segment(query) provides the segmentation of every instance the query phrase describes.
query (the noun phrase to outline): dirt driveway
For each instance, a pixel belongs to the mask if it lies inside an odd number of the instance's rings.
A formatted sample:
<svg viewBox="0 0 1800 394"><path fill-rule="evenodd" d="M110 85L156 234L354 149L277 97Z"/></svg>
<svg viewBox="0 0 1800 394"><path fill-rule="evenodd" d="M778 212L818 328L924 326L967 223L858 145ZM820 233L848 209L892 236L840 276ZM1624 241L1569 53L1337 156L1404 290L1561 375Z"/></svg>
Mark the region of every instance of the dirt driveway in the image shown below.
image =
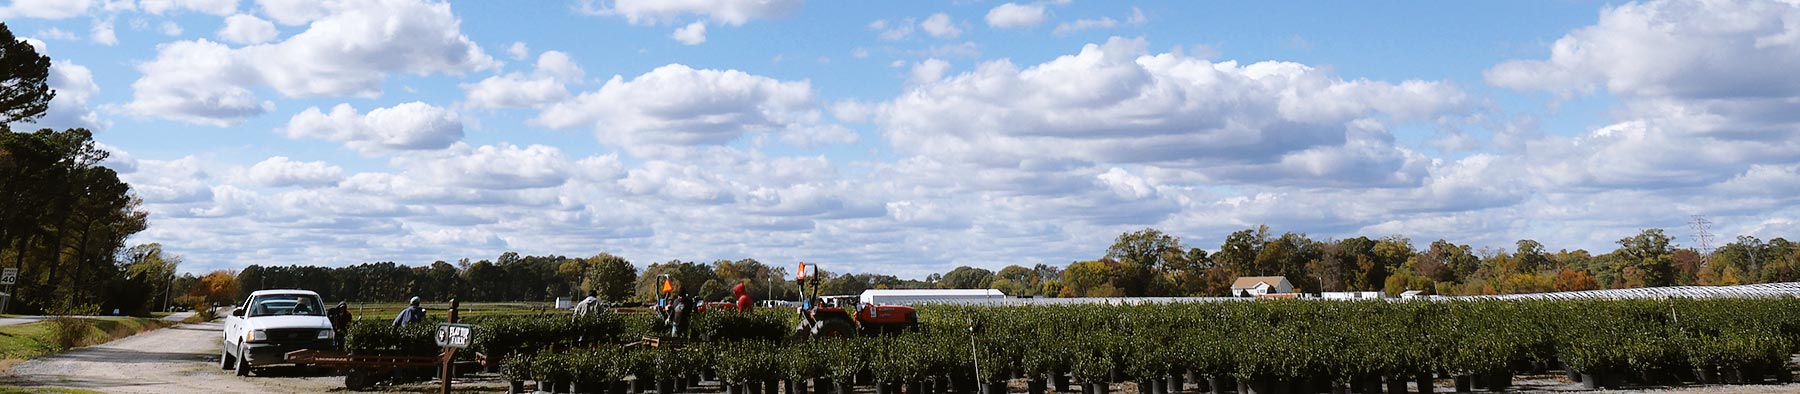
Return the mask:
<svg viewBox="0 0 1800 394"><path fill-rule="evenodd" d="M120 393L171 394L215 393L316 393L343 390L341 376L297 376L278 378L240 378L218 368L220 323L201 323L156 330L105 344L37 359L17 365L0 378L0 384L28 387L68 387ZM274 374L298 372L273 370Z"/></svg>

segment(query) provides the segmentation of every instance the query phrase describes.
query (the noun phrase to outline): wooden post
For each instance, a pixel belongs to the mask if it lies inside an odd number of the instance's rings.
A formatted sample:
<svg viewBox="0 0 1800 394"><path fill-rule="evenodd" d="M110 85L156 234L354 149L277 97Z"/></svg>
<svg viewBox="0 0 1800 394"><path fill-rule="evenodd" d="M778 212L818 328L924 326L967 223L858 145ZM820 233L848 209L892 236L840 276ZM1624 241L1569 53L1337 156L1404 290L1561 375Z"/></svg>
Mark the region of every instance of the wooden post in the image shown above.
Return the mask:
<svg viewBox="0 0 1800 394"><path fill-rule="evenodd" d="M454 359L457 348L453 347L447 347L441 356L441 394L450 394L451 381L454 372L453 369ZM448 322L453 324L458 323L459 317L459 302L454 298L449 301L449 308L447 314Z"/></svg>

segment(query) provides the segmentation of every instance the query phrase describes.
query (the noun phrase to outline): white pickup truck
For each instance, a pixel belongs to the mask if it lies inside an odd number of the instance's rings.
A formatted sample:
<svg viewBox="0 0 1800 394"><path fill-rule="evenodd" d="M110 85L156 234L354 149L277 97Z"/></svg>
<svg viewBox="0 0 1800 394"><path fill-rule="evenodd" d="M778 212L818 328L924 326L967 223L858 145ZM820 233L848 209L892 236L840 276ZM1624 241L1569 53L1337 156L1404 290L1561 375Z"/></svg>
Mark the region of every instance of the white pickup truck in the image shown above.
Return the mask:
<svg viewBox="0 0 1800 394"><path fill-rule="evenodd" d="M238 376L247 376L252 368L286 363L285 356L287 352L306 349L331 350L335 333L326 313L323 302L316 292L304 290L260 290L253 293L225 319L223 330L223 348L221 358L221 368L227 370L235 369Z"/></svg>

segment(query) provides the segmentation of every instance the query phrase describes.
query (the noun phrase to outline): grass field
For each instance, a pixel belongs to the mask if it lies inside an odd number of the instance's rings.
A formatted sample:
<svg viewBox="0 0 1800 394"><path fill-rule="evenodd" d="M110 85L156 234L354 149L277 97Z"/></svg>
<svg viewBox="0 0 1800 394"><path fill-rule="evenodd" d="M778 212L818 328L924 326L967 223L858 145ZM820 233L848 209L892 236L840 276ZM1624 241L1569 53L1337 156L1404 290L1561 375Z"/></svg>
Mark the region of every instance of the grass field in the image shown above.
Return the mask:
<svg viewBox="0 0 1800 394"><path fill-rule="evenodd" d="M0 326L0 371L25 360L52 354L61 350L55 346L52 334L54 323L46 321L6 326ZM108 317L104 318L84 319L91 323L80 340L78 346L90 346L133 335L142 332L174 325L174 322L150 318L120 317Z"/></svg>

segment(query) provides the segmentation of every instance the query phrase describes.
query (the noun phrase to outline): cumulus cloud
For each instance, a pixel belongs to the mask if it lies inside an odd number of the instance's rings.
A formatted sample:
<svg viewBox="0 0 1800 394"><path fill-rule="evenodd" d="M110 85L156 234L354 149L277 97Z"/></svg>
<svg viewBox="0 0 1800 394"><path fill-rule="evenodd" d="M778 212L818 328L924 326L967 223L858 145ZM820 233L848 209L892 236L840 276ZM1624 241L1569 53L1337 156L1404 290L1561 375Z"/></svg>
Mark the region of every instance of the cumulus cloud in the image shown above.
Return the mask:
<svg viewBox="0 0 1800 394"><path fill-rule="evenodd" d="M474 146L459 143L445 151L430 155L426 158L401 158L398 164L427 179L445 179L457 185L482 189L523 189L559 186L569 178L570 164L558 148L542 145L532 145L522 148L509 144Z"/></svg>
<svg viewBox="0 0 1800 394"><path fill-rule="evenodd" d="M706 26L704 22L694 22L677 29L671 35L672 38L686 45L697 45L706 42Z"/></svg>
<svg viewBox="0 0 1800 394"><path fill-rule="evenodd" d="M95 20L90 30L90 40L98 44L106 46L112 46L118 44L113 20L109 18L102 20Z"/></svg>
<svg viewBox="0 0 1800 394"><path fill-rule="evenodd" d="M311 187L332 186L344 178L342 168L320 161L303 162L299 161L294 161L284 156L275 156L256 164L249 169L248 176L254 181L264 186L277 187L299 186L304 187Z"/></svg>
<svg viewBox="0 0 1800 394"><path fill-rule="evenodd" d="M351 1L343 0L318 4L329 13L311 21L309 28L280 42L232 48L205 40L181 41L159 45L157 59L137 66L144 75L133 84L133 100L124 106L135 114L196 123L227 126L269 111L272 106L257 98L252 89L264 85L287 97L336 96L351 95L369 97L378 96L387 74L403 72L416 74L457 73L487 69L499 64L459 31L460 22L451 12L448 4L409 0ZM304 19L289 14L280 18Z"/></svg>
<svg viewBox="0 0 1800 394"><path fill-rule="evenodd" d="M1702 186L1722 182L1762 164L1791 165L1800 154L1800 120L1790 115L1800 112L1800 77L1790 71L1800 66L1800 11L1800 5L1778 2L1708 3L1671 1L1651 1L1606 8L1594 25L1576 29L1553 43L1548 59L1508 61L1489 69L1484 75L1489 84L1524 91L1549 91L1563 98L1603 89L1619 101L1613 123L1571 138L1551 138L1523 143L1510 142L1533 160L1534 171L1563 187L1602 187L1656 189Z"/></svg>
<svg viewBox="0 0 1800 394"><path fill-rule="evenodd" d="M292 117L283 131L289 138L316 138L342 142L352 149L366 153L402 150L429 150L446 148L463 137L463 125L458 114L450 110L419 102L409 102L390 107L373 109L364 115L348 104L338 104L327 113L314 106Z"/></svg>
<svg viewBox="0 0 1800 394"><path fill-rule="evenodd" d="M530 51L527 45L523 42L514 42L508 47L507 52L514 60L522 60L530 56Z"/></svg>
<svg viewBox="0 0 1800 394"><path fill-rule="evenodd" d="M602 142L631 149L636 153L645 154L664 148L727 144L748 132L769 131L808 126L804 121L817 118L810 83L803 81L787 82L734 70L695 69L679 64L670 64L628 80L616 75L598 89L545 108L532 122L553 128L592 127Z"/></svg>
<svg viewBox="0 0 1800 394"><path fill-rule="evenodd" d="M469 105L478 108L531 107L560 101L570 97L565 84L579 82L585 75L584 71L563 52L555 51L546 51L540 55L536 63L536 70L530 75L515 72L487 78L474 84L462 85Z"/></svg>
<svg viewBox="0 0 1800 394"><path fill-rule="evenodd" d="M787 15L803 6L803 0L617 0L607 1L583 0L582 10L590 14L607 15L624 17L629 23L649 25L668 22L687 16L698 16L733 26L740 26L753 19L765 19Z"/></svg>
<svg viewBox="0 0 1800 394"><path fill-rule="evenodd" d="M278 23L290 26L302 25L330 14L329 7L330 1L308 0L255 0L258 6L263 14Z"/></svg>
<svg viewBox="0 0 1800 394"><path fill-rule="evenodd" d="M43 117L36 122L38 126L57 129L72 128L87 128L91 130L104 130L108 124L102 121L99 116L88 104L100 91L100 87L94 80L93 73L87 67L64 60L53 60L47 84L58 93L51 102Z"/></svg>
<svg viewBox="0 0 1800 394"><path fill-rule="evenodd" d="M239 44L259 44L268 42L279 36L275 24L252 15L244 14L236 14L225 19L225 26L220 29L217 34L220 39L224 41Z"/></svg>
<svg viewBox="0 0 1800 394"><path fill-rule="evenodd" d="M1021 5L1016 3L1008 2L992 8L984 17L989 26L997 28L1024 28L1033 27L1043 23L1046 18L1044 5L1038 4Z"/></svg>
<svg viewBox="0 0 1800 394"><path fill-rule="evenodd" d="M1466 110L1472 100L1455 87L1440 82L1408 81L1400 83L1339 79L1322 70L1295 63L1269 62L1241 65L1234 62L1217 63L1171 53L1147 55L1143 40L1114 38L1103 44L1088 44L1080 52L1022 69L1005 60L982 63L970 72L915 86L881 108L877 120L892 145L902 152L991 165L1009 165L1024 160L1060 159L1108 163L1144 163L1192 170L1215 182L1303 182L1403 184L1419 182L1423 157L1394 147L1391 135L1370 117L1422 120Z"/></svg>
<svg viewBox="0 0 1800 394"><path fill-rule="evenodd" d="M937 38L955 38L961 35L962 31L947 13L935 13L920 23L921 28L930 35Z"/></svg>
<svg viewBox="0 0 1800 394"><path fill-rule="evenodd" d="M168 36L180 36L185 30L178 24L171 21L165 21L158 27L161 33Z"/></svg>

